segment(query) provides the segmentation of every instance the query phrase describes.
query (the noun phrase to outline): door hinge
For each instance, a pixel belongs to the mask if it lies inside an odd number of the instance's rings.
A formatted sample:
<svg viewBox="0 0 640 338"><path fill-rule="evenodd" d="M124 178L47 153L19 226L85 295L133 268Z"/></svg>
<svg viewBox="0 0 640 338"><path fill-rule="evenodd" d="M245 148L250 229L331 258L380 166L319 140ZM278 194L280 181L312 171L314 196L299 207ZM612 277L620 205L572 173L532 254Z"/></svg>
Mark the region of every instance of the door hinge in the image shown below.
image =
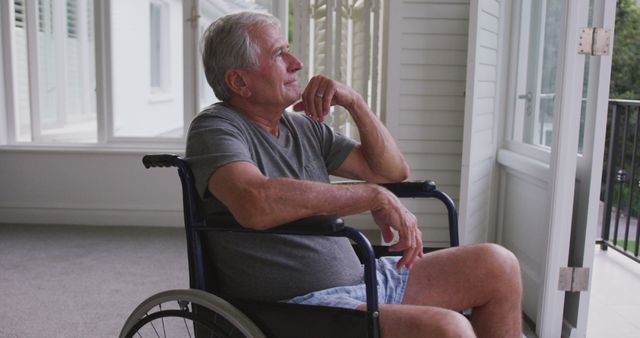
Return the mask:
<svg viewBox="0 0 640 338"><path fill-rule="evenodd" d="M589 287L589 277L590 269L580 267L576 268L572 267L561 267L560 270L558 288L558 290L562 291L571 292L577 292L588 291Z"/></svg>
<svg viewBox="0 0 640 338"><path fill-rule="evenodd" d="M580 29L580 33L578 39L578 53L581 54L594 56L605 55L609 54L610 50L610 31L611 30L599 27L588 27Z"/></svg>

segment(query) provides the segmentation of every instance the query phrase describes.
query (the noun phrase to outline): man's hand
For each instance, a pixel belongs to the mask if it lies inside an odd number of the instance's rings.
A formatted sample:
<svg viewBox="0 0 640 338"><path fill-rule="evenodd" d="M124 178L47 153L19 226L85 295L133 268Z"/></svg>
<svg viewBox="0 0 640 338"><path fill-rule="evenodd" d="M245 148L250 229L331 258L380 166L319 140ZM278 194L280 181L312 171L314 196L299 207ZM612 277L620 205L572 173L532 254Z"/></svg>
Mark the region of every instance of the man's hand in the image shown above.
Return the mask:
<svg viewBox="0 0 640 338"><path fill-rule="evenodd" d="M336 105L342 106L351 111L357 99L361 97L355 90L341 83L321 75L315 75L308 83L301 96L302 100L293 106L293 111L305 111L306 114L315 120L322 122L329 113L331 106Z"/></svg>
<svg viewBox="0 0 640 338"><path fill-rule="evenodd" d="M360 138L360 142L338 169L334 170L331 174L348 178L378 183L397 182L405 180L409 175L409 167L390 133L370 109L362 96L355 90L341 83L321 75L317 75L311 79L301 95L302 100L293 106L293 111L303 111L314 120L322 122L329 113L331 106L338 105L344 107L348 112L356 125Z"/></svg>
<svg viewBox="0 0 640 338"><path fill-rule="evenodd" d="M390 247L390 251L402 252L403 256L398 263L397 268L405 266L410 269L417 258L423 256L422 234L417 225L417 219L399 200L395 195L385 189L381 189L383 194L382 199L382 205L371 210L372 215L382 232L384 240L388 242L393 239L393 233L391 229L397 230L399 237L399 241Z"/></svg>

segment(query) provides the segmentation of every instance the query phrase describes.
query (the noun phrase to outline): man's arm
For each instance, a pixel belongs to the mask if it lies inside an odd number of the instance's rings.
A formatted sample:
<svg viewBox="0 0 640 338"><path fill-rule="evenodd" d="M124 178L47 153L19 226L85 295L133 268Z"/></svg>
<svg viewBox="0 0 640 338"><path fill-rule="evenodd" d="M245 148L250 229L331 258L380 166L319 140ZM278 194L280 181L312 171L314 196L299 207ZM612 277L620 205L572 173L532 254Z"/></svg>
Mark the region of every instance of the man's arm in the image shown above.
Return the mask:
<svg viewBox="0 0 640 338"><path fill-rule="evenodd" d="M389 249L404 252L398 266L410 266L422 252L421 234L415 216L409 212L391 192L374 184L334 185L325 183L284 178L267 178L252 163L240 161L225 165L216 170L209 180L208 187L211 193L223 203L243 226L259 230L268 229L284 223L315 215L337 215L341 216L355 214L366 211L371 211L373 218L380 228L385 239L389 241L392 237L392 228L399 232L400 241Z"/></svg>
<svg viewBox="0 0 640 338"><path fill-rule="evenodd" d="M306 114L317 120L322 121L329 112L331 105L343 106L351 115L359 131L361 142L351 153L337 170L332 173L339 176L378 183L395 182L401 181L407 178L409 173L409 168L403 156L392 137L386 128L371 111L362 97L353 89L343 84L323 76L315 76L309 82L302 95L302 101L294 106L294 110L298 111L305 110Z"/></svg>

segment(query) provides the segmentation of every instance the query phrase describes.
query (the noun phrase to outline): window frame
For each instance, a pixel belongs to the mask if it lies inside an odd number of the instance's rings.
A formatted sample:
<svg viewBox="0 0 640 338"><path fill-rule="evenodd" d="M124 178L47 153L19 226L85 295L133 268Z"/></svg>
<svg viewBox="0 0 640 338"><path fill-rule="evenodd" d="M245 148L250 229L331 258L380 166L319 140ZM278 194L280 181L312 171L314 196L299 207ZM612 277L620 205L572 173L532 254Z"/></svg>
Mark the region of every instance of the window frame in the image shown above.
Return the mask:
<svg viewBox="0 0 640 338"><path fill-rule="evenodd" d="M3 113L2 118L3 122L1 125L4 131L3 135L7 135L2 140L4 144L9 144L10 140L15 140L15 127L9 127L16 124L15 115L16 109L15 88L15 79L13 66L15 63L13 55L14 43L14 32L15 28L13 24L15 14L13 4L10 0L1 0L0 5L0 36L3 48L0 57L2 57L2 86L3 92L1 93L2 103L1 112Z"/></svg>
<svg viewBox="0 0 640 338"><path fill-rule="evenodd" d="M0 148L47 149L93 149L100 150L159 149L166 151L182 151L190 122L200 112L200 92L209 88L201 88L199 41L198 0L183 0L181 13L183 29L182 40L183 65L182 69L183 93L183 135L179 137L129 137L115 136L114 111L112 40L112 20L111 16L112 0L93 0L93 11L95 51L96 119L96 142L82 143L44 142L40 139L33 138L30 142L18 141L15 128L16 118L16 91L13 85L15 78L12 67L16 61L12 60L14 53L12 47L3 49L0 54L2 69L0 73L3 79L0 113L0 131L5 131L0 138ZM0 36L3 47L13 46L13 17L14 13L13 0L0 0L1 15L0 22L2 29ZM288 27L289 0L271 0L271 13L281 20L283 27ZM33 14L37 14L37 0L23 0L34 7ZM149 0L149 4L156 3L169 5L166 0ZM37 25L37 20L27 20L27 24ZM37 56L33 53L32 59L37 61ZM154 96L150 89L150 100ZM39 115L32 109L32 115ZM378 77L377 68L374 76ZM29 70L30 77L33 72ZM29 81L36 84L39 82Z"/></svg>
<svg viewBox="0 0 640 338"><path fill-rule="evenodd" d="M168 4L165 0L149 0L150 12L149 20L150 40L149 38L150 48L150 58L149 62L150 70L150 100L164 100L169 93L170 84L172 80L169 68L169 43L167 40L167 26L169 25ZM157 42L159 46L156 56L152 55L155 49L153 45L155 41L150 37L154 34L153 31L151 8L157 6L159 17L156 19L159 20L158 26L159 30L156 34ZM153 66L155 57L156 59L159 72L159 85L155 86L153 82L154 74Z"/></svg>
<svg viewBox="0 0 640 338"><path fill-rule="evenodd" d="M526 95L531 81L530 76L531 72L530 67L536 67L536 85L535 93L531 92L531 110L539 110L540 92L540 72L543 50L537 50L535 55L531 55L531 39L543 39L544 27L540 22L545 18L539 18L537 14L532 16L523 5L523 1L516 1L512 6L512 18L520 18L519 23L511 35L510 50L510 60L517 60L517 62L511 62L509 73L512 74L509 80L510 84L507 99L505 148L516 153L521 154L548 165L551 160L551 148L545 146L527 143L523 141L522 129L521 124L525 122L523 118L526 108L526 102L521 106L523 100L520 96ZM535 36L530 35L534 20L539 27ZM522 62L522 54L526 55L526 60ZM538 40L538 48L543 47ZM537 115L536 111L530 114Z"/></svg>

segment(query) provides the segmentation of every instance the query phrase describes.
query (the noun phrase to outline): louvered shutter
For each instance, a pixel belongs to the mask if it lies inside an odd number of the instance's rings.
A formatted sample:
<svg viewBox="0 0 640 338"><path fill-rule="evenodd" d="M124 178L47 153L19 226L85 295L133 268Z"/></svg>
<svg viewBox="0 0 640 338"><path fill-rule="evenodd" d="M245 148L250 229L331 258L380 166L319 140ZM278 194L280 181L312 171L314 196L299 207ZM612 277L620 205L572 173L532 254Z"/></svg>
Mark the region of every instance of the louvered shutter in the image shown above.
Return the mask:
<svg viewBox="0 0 640 338"><path fill-rule="evenodd" d="M373 111L377 113L378 101L378 83L379 53L378 49L380 36L380 8L378 0L310 0L295 2L293 10L293 51L307 66L298 74L300 83L306 84L311 76L317 74L325 75L349 85L358 91L370 105ZM340 112L331 116L327 122L336 130L354 136L355 128L351 128L352 122L348 114Z"/></svg>
<svg viewBox="0 0 640 338"><path fill-rule="evenodd" d="M24 0L14 0L14 24L16 28L23 29L26 27L25 23L26 15L26 11L25 7Z"/></svg>
<svg viewBox="0 0 640 338"><path fill-rule="evenodd" d="M371 55L372 53L371 48L370 5L369 1L359 0L352 6L351 17L353 24L352 62L351 77L351 85L363 95L369 94L368 85L370 78Z"/></svg>
<svg viewBox="0 0 640 338"><path fill-rule="evenodd" d="M26 25L26 13L25 0L14 0L14 6L13 10L14 14L14 33L13 40L14 44L13 48L14 56L13 60L15 63L14 69L15 97L16 111L14 115L17 141L27 141L31 140L30 117L29 75L28 62L28 47Z"/></svg>

